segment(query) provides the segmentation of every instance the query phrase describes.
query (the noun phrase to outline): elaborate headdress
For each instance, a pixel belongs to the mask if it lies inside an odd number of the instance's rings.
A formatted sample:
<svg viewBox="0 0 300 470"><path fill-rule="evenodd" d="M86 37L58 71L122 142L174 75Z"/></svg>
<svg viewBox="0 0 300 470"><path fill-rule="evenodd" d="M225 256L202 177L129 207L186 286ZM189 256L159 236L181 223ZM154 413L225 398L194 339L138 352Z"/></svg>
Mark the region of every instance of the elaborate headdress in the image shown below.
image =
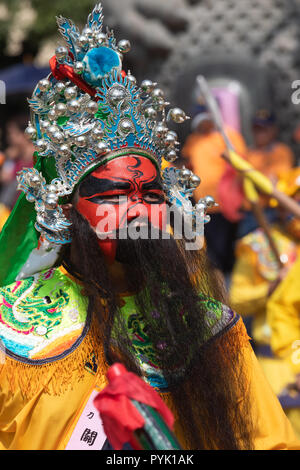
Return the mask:
<svg viewBox="0 0 300 470"><path fill-rule="evenodd" d="M131 153L142 155L150 159L161 169L162 159L172 163L177 157L177 134L167 128L167 122L183 123L188 118L182 109L169 107L162 90L150 80L144 80L138 88L134 75L122 69L122 55L130 50L130 43L126 40L116 41L113 31L103 28L102 5L97 3L81 33L72 21L59 16L57 20L59 30L68 46L59 46L50 62L51 74L39 82L29 102L31 110L31 120L26 131L36 147L34 169L23 169L18 176L19 187L26 194L20 197L0 240L0 248L6 249L11 261L6 258L7 267L0 267L0 282L12 281L29 274L39 266L31 266L36 263L43 268L52 263L62 245L70 242L70 223L64 215L60 204L68 200L79 182L90 172L110 159ZM162 174L168 200L194 217L197 211L204 217L207 206L213 204L210 198L202 200L197 207L193 207L189 199L201 180L186 169L166 168ZM38 255L36 249L40 234L40 246ZM41 263L41 253L45 259Z"/></svg>

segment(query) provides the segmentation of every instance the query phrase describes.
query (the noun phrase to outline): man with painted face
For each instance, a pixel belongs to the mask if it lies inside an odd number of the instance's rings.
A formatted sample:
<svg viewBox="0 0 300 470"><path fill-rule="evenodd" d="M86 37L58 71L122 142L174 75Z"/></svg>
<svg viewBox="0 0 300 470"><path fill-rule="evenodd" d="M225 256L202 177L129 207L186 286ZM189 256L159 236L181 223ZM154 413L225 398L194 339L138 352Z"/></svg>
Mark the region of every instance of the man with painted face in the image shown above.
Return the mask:
<svg viewBox="0 0 300 470"><path fill-rule="evenodd" d="M184 238L175 239L175 214L189 215L189 223L206 220L205 211L212 199L204 199L194 208L189 200L193 189L200 181L187 170L166 169L161 175L162 157L170 161L176 157L176 135L166 128L169 117L179 123L186 119L184 112L176 107L168 111L162 91L147 79L138 90L134 76L122 72L120 54L129 50L127 41L116 43L111 32L102 33L102 8L96 4L81 35L69 20L59 17L57 22L69 48L59 47L50 62L52 74L38 84L31 100L32 120L26 131L37 147L34 169L25 170L17 177L23 193L1 235L0 244L0 335L2 350L0 369L0 449L102 449L106 437L93 407L93 396L107 384L106 373L110 364L121 362L141 377L158 392L176 416L175 433L185 449L254 449L297 448L298 444L290 425L258 366L241 319L225 304L222 290L202 251L188 250ZM175 206L174 218L169 220L168 209ZM147 236L136 237L139 231Z"/></svg>
<svg viewBox="0 0 300 470"><path fill-rule="evenodd" d="M152 224L157 224L157 229L165 230L166 216L166 204L162 184L158 170L148 158L130 154L108 162L96 170L83 181L78 190L76 201L74 205L77 211L88 221L91 228L97 233L102 226L102 237L99 232L99 245L107 260L112 263L116 258L117 247L116 236L119 230L125 230L128 225L133 226L135 219L138 224L141 218Z"/></svg>

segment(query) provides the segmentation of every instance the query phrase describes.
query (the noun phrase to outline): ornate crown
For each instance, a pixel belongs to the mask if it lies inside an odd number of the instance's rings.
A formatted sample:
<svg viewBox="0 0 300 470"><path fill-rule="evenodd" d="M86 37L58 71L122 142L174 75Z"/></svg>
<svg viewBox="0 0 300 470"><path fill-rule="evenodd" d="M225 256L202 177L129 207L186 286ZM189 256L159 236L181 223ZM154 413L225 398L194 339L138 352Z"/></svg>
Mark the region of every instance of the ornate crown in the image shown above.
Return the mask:
<svg viewBox="0 0 300 470"><path fill-rule="evenodd" d="M25 132L32 140L36 146L38 158L51 160L55 167L56 176L47 184L43 172L39 172L36 168L22 170L18 176L19 188L25 192L28 200L34 202L37 213L36 228L50 243L61 244L70 242L69 224L59 205L59 198L71 195L75 187L85 174L106 160L108 154L140 153L152 158L160 169L162 158L171 163L177 158L177 134L167 128L167 123L171 120L178 124L190 118L179 108L169 108L169 104L165 100L163 91L156 84L149 80L144 80L138 88L136 79L130 72L126 73L122 70L122 55L130 50L130 43L126 40L116 41L112 30L103 31L103 17L101 4L97 4L88 18L87 23L81 33L72 21L59 16L57 20L59 30L69 47L60 46L56 49L54 57L50 60L51 74L39 82L29 102L31 110L31 120ZM167 168L164 173L165 189L171 202L176 202L178 206L190 213L195 211L189 199L194 188L199 185L200 179L187 170L178 170ZM213 204L211 200L202 200L200 206L200 211Z"/></svg>

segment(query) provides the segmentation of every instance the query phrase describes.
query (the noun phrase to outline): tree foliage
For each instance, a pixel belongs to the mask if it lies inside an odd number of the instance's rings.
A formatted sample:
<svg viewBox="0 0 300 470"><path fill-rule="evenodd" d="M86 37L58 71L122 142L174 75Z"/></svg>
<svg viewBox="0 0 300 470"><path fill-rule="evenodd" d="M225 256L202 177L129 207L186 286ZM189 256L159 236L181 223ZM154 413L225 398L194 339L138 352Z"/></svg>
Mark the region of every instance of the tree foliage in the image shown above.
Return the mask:
<svg viewBox="0 0 300 470"><path fill-rule="evenodd" d="M79 24L83 22L95 4L95 0L34 0L29 1L36 14L36 18L34 22L27 32L25 40L25 49L33 50L37 48L44 40L52 37L56 37L57 33L57 28L55 18L59 14L72 19ZM8 33L14 21L16 14L20 9L25 0L0 0L0 7L5 6L9 13L8 17L0 18L0 40L1 50L5 51L7 45Z"/></svg>

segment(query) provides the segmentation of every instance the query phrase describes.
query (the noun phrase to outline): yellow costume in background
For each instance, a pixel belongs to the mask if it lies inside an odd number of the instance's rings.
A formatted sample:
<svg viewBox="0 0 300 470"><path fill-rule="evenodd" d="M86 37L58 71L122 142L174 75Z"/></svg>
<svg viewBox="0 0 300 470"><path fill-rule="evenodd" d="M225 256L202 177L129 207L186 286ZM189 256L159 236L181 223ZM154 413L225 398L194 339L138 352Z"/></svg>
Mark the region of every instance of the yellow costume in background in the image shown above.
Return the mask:
<svg viewBox="0 0 300 470"><path fill-rule="evenodd" d="M286 277L274 292L270 298L267 305L267 319L271 332L271 347L273 352L283 361L287 362L291 371L293 372L293 376L289 383L293 383L295 375L300 374L300 260L299 258ZM298 436L300 435L300 413L298 409L290 409L288 415ZM300 394L298 391L298 398Z"/></svg>
<svg viewBox="0 0 300 470"><path fill-rule="evenodd" d="M267 320L270 326L271 332L271 347L277 356L288 359L295 373L300 373L300 357L297 353L300 337L300 257L274 292L270 298L267 307Z"/></svg>
<svg viewBox="0 0 300 470"><path fill-rule="evenodd" d="M0 203L0 231L1 231L7 220L10 214L10 210L4 205Z"/></svg>
<svg viewBox="0 0 300 470"><path fill-rule="evenodd" d="M237 244L236 253L237 259L233 271L230 292L230 304L236 311L244 316L252 316L253 320L252 327L252 335L256 348L256 354L267 379L276 395L280 395L287 385L295 381L295 374L289 363L285 359L273 356L270 348L273 344L273 334L267 313L272 311L271 300L277 293L281 286L276 289L273 296L269 297L270 284L277 279L279 269L274 256L271 251L266 237L261 228L243 237ZM284 258L287 266L291 266L298 256L299 249L292 239L276 228L272 228L271 233L279 252ZM300 438L300 409L285 410ZM283 326L281 332L283 336L285 330ZM298 334L296 329L293 334Z"/></svg>

